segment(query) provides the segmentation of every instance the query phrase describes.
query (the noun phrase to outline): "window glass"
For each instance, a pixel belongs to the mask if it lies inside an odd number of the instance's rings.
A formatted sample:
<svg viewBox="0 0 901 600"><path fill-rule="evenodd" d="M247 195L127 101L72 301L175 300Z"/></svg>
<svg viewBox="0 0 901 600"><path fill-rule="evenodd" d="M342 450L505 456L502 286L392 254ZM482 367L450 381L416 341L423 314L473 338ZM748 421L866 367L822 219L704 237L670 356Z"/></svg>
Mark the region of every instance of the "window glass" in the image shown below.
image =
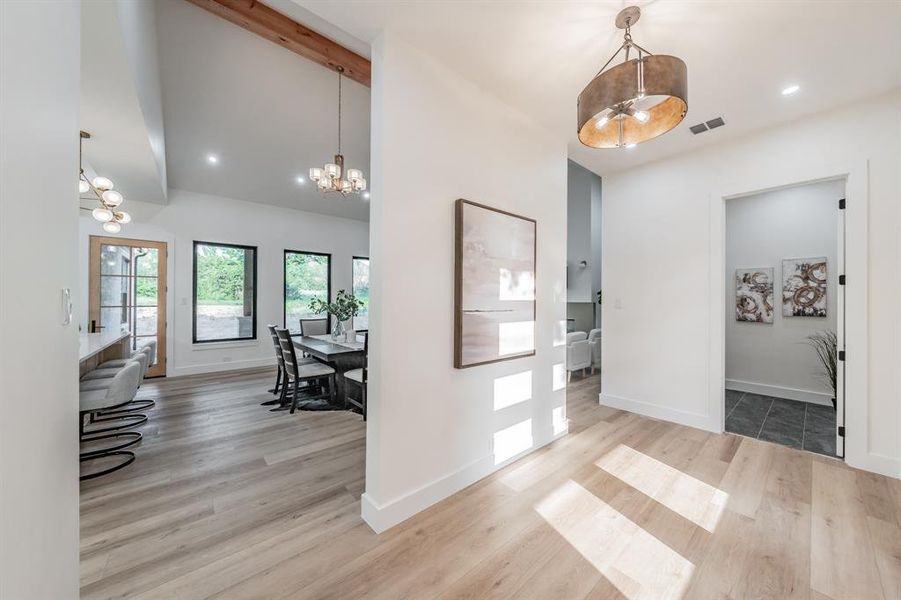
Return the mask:
<svg viewBox="0 0 901 600"><path fill-rule="evenodd" d="M369 298L369 259L361 257L354 257L352 270L353 282L353 295L358 299L362 301L363 305L358 314L354 319L354 330L368 330Z"/></svg>
<svg viewBox="0 0 901 600"><path fill-rule="evenodd" d="M247 339L256 339L256 297L256 248L236 245L194 242L194 342L204 342Z"/></svg>
<svg viewBox="0 0 901 600"><path fill-rule="evenodd" d="M294 333L298 333L300 329L300 319L315 318L325 318L327 315L317 315L310 310L310 304L312 300L317 299L328 301L330 297L330 255L286 250L284 254L284 275L285 279L284 296L284 311L285 327Z"/></svg>

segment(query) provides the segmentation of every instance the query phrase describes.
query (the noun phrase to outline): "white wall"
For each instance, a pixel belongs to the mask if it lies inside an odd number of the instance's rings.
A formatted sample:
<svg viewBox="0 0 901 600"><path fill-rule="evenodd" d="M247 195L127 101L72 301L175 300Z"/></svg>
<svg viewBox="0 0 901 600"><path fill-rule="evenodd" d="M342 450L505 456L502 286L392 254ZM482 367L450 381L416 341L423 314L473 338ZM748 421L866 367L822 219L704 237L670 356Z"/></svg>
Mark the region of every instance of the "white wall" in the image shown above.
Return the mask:
<svg viewBox="0 0 901 600"><path fill-rule="evenodd" d="M332 254L332 295L341 289L352 290L352 256L369 256L368 223L267 205L170 189L169 204L164 206L128 200L124 208L133 213L134 221L123 228L119 237L167 242L168 246L168 356L167 375L174 376L275 364L272 345L265 328L266 323L283 324L283 250L288 249ZM257 246L257 340L192 344L192 296L193 244L195 240ZM90 235L104 235L99 224L87 214L80 221L79 245L80 281L88 282L88 248ZM80 297L78 312L83 326L87 326L88 296L86 286Z"/></svg>
<svg viewBox="0 0 901 600"><path fill-rule="evenodd" d="M369 415L367 434L366 492L363 497L363 516L377 532L391 526L564 432L565 388L553 374L563 372L564 348L566 233L566 149L562 141L553 141L530 120L388 32L373 47L372 144L371 277ZM536 219L538 248L536 356L460 370L453 369L454 245L454 201L461 197ZM525 380L523 402L494 411L495 389ZM496 464L494 434L506 430L514 440L523 441L522 451Z"/></svg>
<svg viewBox="0 0 901 600"><path fill-rule="evenodd" d="M80 12L78 2L0 2L0 249L0 524L0 598L12 600L65 600L78 598L79 533L78 526L78 347L76 322L63 326L62 287L77 290L77 259L72 251L77 239L77 205Z"/></svg>
<svg viewBox="0 0 901 600"><path fill-rule="evenodd" d="M144 119L161 186L165 193L167 186L165 141L158 55L156 10L153 2L134 0L116 0L116 10L122 33L122 38L137 96Z"/></svg>
<svg viewBox="0 0 901 600"><path fill-rule="evenodd" d="M839 199L844 197L844 180L834 180L778 190L726 201L726 322L726 388L809 402L831 405L832 390L819 376L820 367L814 351L807 344L807 337L818 332L836 331L839 264L837 260L838 240ZM782 260L788 258L827 257L827 317L782 317ZM772 324L741 322L735 320L735 270L772 266L774 275L774 318Z"/></svg>
<svg viewBox="0 0 901 600"><path fill-rule="evenodd" d="M728 143L605 177L603 210L604 282L603 403L713 430L721 428L721 381L722 358L717 329L722 329L722 262L720 241L723 190L752 192L811 178L804 174L834 172L839 176L848 164L855 164L855 188L863 191L850 199L846 218L864 233L849 237L847 255L864 265L858 280L849 268L847 294L857 304L848 314L849 351L846 369L853 371L852 384L864 393L847 396L846 460L854 466L901 476L901 372L898 368L901 331L896 299L901 295L901 239L898 235L901 158L901 93L868 99L866 112L854 106L828 112Z"/></svg>

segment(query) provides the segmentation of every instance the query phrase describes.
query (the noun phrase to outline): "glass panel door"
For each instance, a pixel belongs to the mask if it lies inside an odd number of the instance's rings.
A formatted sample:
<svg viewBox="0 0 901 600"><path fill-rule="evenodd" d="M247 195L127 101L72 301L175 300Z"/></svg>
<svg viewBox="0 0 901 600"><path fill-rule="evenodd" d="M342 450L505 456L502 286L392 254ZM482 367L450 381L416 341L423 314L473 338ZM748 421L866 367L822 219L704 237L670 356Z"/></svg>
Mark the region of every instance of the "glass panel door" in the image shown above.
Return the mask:
<svg viewBox="0 0 901 600"><path fill-rule="evenodd" d="M125 331L131 334L131 348L136 350L152 342L156 342L156 354L147 376L165 376L165 265L166 247L165 243L91 236L90 298L88 332Z"/></svg>

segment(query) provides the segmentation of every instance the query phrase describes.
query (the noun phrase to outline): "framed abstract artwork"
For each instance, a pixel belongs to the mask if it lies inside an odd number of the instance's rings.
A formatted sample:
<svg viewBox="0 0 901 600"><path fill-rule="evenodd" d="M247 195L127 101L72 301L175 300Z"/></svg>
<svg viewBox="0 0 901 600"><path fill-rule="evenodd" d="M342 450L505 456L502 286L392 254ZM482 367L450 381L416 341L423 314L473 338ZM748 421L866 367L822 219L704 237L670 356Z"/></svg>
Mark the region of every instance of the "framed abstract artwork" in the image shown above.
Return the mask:
<svg viewBox="0 0 901 600"><path fill-rule="evenodd" d="M536 247L537 225L535 220L466 200L456 200L455 239L455 309L454 368L464 368L535 355L536 301Z"/></svg>
<svg viewBox="0 0 901 600"><path fill-rule="evenodd" d="M827 317L826 297L827 293L827 257L808 258L784 259L782 264L783 272L783 287L782 291L783 309L783 316L814 317Z"/></svg>
<svg viewBox="0 0 901 600"><path fill-rule="evenodd" d="M773 267L754 269L736 269L735 277L736 285L736 295L735 299L736 321L773 324L774 318L774 271Z"/></svg>

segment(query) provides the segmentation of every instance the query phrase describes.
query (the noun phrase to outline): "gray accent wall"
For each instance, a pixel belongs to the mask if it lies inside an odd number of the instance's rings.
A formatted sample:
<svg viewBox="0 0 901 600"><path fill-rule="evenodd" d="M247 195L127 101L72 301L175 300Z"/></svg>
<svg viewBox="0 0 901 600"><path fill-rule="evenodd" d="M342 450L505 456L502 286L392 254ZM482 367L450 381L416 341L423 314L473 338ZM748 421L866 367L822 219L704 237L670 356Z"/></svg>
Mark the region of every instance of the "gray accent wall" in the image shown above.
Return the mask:
<svg viewBox="0 0 901 600"><path fill-rule="evenodd" d="M601 289L601 177L570 160L568 164L567 177L568 186L567 203L567 288L568 318L576 319L575 330L586 330L600 325L600 310L596 310L594 306L597 290ZM580 266L582 261L588 264L584 267Z"/></svg>

